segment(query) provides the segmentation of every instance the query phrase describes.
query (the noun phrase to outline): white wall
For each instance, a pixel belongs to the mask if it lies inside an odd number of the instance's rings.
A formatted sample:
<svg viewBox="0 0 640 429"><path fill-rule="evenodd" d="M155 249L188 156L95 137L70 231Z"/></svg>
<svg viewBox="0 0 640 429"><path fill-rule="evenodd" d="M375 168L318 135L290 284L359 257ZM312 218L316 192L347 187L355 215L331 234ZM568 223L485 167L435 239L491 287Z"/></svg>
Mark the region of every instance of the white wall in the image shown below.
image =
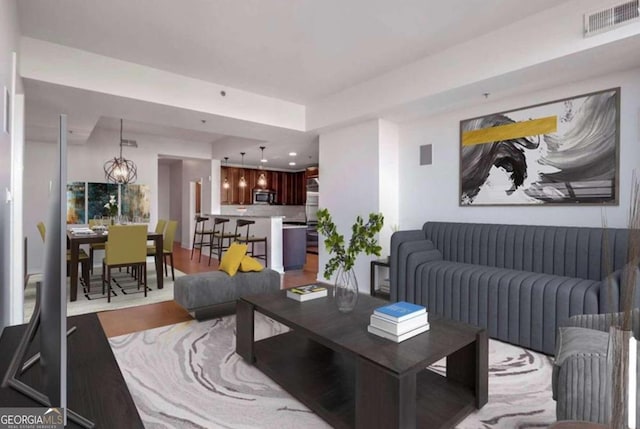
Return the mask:
<svg viewBox="0 0 640 429"><path fill-rule="evenodd" d="M24 216L25 233L29 241L29 266L36 271L42 264L42 243L35 226L45 213L49 181L52 173L51 160L54 154L54 145L47 143L27 142L25 150L25 187ZM151 196L150 226L154 227L158 218L158 155L197 158L209 160L211 151L210 144L180 141L156 136L128 133L125 137L137 140L138 148L124 148L123 156L134 161L137 166L137 183L149 185ZM68 149L68 181L83 181L104 182L103 163L118 154L119 131L113 130L95 129L85 145L70 145Z"/></svg>
<svg viewBox="0 0 640 429"><path fill-rule="evenodd" d="M638 23L623 26L613 31L607 31L592 37L583 37L583 14L613 4L615 0L572 0L559 3L556 7L550 8L499 28L491 32L456 45L347 88L320 100L315 101L307 106L307 129L318 129L364 118L377 116L390 108L414 102L496 78L503 81L510 79L509 73L526 70L531 67L547 64L562 58L639 34L640 27Z"/></svg>
<svg viewBox="0 0 640 429"><path fill-rule="evenodd" d="M351 235L351 228L357 215L368 217L368 213L379 211L378 170L379 160L378 156L379 120L373 120L320 135L319 150L320 180L322 188L319 197L319 207L329 209L339 232L345 235L345 240L348 241ZM362 255L358 259L354 267L360 290L369 291L369 261L373 258ZM323 245L324 238L319 235L319 269L318 278L323 279L324 267L329 258Z"/></svg>
<svg viewBox="0 0 640 429"><path fill-rule="evenodd" d="M459 126L460 120L518 108L599 90L621 86L620 146L620 206L606 208L609 227L626 227L629 203L630 183L633 168L640 168L640 69L609 75L598 78L507 99L493 101L489 100L481 105L431 117L402 125L400 129L400 229L420 228L425 221L454 221L522 224L593 226L602 226L601 206L564 207L560 206L532 207L459 207ZM433 165L419 166L419 145L433 144Z"/></svg>
<svg viewBox="0 0 640 429"><path fill-rule="evenodd" d="M12 167L11 162L11 136L2 130L5 112L4 105L4 88L12 91L13 70L12 57L12 52L17 51L19 35L16 0L8 0L0 2L0 92L0 142L0 190L0 330L10 323L11 319L10 286L11 288L10 273L12 261L10 255L10 232L11 228L10 221L11 206L5 200L5 192L11 188ZM15 99L14 92L11 99Z"/></svg>
<svg viewBox="0 0 640 429"><path fill-rule="evenodd" d="M188 225L187 221L190 221L193 217L190 213L189 199L190 191L190 183L193 182L201 181L202 193L201 208L205 214L210 212L211 202L211 182L209 178L211 174L211 160L185 160L182 161L182 224L181 235L179 235L183 247L190 248L192 243L193 231Z"/></svg>
<svg viewBox="0 0 640 429"><path fill-rule="evenodd" d="M171 198L170 179L171 169L169 165L165 164L158 164L158 218L167 220L170 219Z"/></svg>
<svg viewBox="0 0 640 429"><path fill-rule="evenodd" d="M382 247L381 256L383 257L390 254L390 239L394 228L396 228L399 222L399 128L397 124L389 121L379 120L379 127L379 211L384 214L384 225L379 235L379 242Z"/></svg>
<svg viewBox="0 0 640 429"><path fill-rule="evenodd" d="M305 106L300 104L261 95L133 63L112 58L65 46L23 36L21 43L21 48L24 54L24 60L21 65L21 72L24 77L46 82L165 105L252 122L303 131L305 127ZM226 98L219 95L222 90L227 92Z"/></svg>

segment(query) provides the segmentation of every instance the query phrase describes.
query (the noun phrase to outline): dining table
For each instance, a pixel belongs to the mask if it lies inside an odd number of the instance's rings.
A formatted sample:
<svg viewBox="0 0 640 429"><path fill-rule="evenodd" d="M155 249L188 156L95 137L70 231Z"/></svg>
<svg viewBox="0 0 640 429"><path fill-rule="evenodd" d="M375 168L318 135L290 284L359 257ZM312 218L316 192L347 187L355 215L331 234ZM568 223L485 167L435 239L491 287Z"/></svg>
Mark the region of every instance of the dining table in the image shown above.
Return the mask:
<svg viewBox="0 0 640 429"><path fill-rule="evenodd" d="M100 232L88 233L75 233L71 230L67 230L67 238L70 251L70 265L69 269L70 283L70 301L77 301L78 275L78 270L80 245L98 243L106 243L109 235ZM163 249L163 233L148 232L147 236L147 240L154 241L155 248L161 250L155 252L155 257L156 279L158 289L163 289L163 253L161 249Z"/></svg>

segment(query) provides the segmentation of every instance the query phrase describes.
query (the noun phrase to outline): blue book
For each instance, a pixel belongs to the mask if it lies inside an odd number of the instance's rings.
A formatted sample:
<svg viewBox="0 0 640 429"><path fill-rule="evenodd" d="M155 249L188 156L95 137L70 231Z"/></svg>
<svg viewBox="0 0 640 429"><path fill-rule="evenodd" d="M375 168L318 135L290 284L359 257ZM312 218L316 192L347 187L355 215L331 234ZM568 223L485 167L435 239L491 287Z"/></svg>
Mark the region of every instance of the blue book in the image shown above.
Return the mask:
<svg viewBox="0 0 640 429"><path fill-rule="evenodd" d="M400 302L394 303L380 307L374 310L374 314L389 320L396 322L400 322L411 318L421 314L426 313L426 307L402 301Z"/></svg>

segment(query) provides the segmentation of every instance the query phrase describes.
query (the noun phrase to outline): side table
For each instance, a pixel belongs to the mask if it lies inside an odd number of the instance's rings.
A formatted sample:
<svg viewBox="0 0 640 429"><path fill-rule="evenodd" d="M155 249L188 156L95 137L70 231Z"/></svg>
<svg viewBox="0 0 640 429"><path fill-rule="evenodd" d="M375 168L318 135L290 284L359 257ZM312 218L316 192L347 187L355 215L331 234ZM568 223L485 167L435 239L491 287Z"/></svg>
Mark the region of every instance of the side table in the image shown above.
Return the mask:
<svg viewBox="0 0 640 429"><path fill-rule="evenodd" d="M390 293L388 288L380 287L380 270L388 270L389 266L388 258L376 260L371 261L370 272L370 296L377 297L388 300L390 299Z"/></svg>

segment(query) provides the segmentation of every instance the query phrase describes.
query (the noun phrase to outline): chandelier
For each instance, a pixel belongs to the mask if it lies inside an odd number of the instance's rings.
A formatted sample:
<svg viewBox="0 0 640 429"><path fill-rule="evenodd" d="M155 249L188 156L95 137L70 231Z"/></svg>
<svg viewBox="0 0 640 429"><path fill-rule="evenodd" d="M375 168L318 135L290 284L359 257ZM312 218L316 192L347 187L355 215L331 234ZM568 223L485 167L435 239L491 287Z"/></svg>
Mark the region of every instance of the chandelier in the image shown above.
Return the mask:
<svg viewBox="0 0 640 429"><path fill-rule="evenodd" d="M133 161L123 158L122 153L123 140L122 136L123 130L123 118L120 121L120 150L119 157L115 157L105 162L104 167L105 177L108 182L118 184L125 184L134 183L137 178L137 167Z"/></svg>

